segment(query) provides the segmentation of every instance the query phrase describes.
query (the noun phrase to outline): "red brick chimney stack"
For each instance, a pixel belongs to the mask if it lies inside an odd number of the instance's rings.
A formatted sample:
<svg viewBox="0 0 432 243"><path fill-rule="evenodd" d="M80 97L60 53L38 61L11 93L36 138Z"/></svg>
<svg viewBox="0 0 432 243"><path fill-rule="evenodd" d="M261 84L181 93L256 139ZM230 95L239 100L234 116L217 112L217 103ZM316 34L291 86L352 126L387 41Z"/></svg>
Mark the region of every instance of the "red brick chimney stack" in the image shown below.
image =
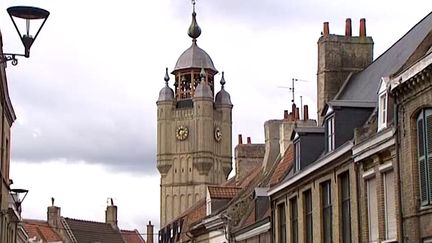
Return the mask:
<svg viewBox="0 0 432 243"><path fill-rule="evenodd" d="M146 243L151 243L155 242L153 240L153 227L154 227L151 223L151 221L149 221L149 224L147 226L147 238Z"/></svg>
<svg viewBox="0 0 432 243"><path fill-rule="evenodd" d="M323 25L323 36L326 37L329 35L329 22L324 22Z"/></svg>
<svg viewBox="0 0 432 243"><path fill-rule="evenodd" d="M359 36L362 37L366 37L366 20L367 19L364 18L360 19L360 23Z"/></svg>
<svg viewBox="0 0 432 243"><path fill-rule="evenodd" d="M288 119L289 117L288 110L284 110L284 119Z"/></svg>
<svg viewBox="0 0 432 243"><path fill-rule="evenodd" d="M299 108L296 108L295 111L295 121L299 120L300 118L300 113Z"/></svg>
<svg viewBox="0 0 432 243"><path fill-rule="evenodd" d="M351 20L352 19L348 18L346 19L345 34L346 37L351 37L352 35L352 31Z"/></svg>
<svg viewBox="0 0 432 243"><path fill-rule="evenodd" d="M247 137L247 144L251 144L251 137Z"/></svg>
<svg viewBox="0 0 432 243"><path fill-rule="evenodd" d="M238 137L238 144L243 144L242 138L242 134L239 134Z"/></svg>
<svg viewBox="0 0 432 243"><path fill-rule="evenodd" d="M304 120L309 120L308 107L308 105L304 105Z"/></svg>

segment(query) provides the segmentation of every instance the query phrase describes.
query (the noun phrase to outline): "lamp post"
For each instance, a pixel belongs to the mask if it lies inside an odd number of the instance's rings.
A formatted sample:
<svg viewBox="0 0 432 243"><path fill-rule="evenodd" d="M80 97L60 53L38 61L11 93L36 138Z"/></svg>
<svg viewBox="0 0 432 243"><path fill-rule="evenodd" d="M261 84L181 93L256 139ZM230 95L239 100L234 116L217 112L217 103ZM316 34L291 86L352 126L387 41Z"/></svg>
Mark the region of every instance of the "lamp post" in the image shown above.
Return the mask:
<svg viewBox="0 0 432 243"><path fill-rule="evenodd" d="M18 243L17 238L18 232L17 234L18 226L18 225L21 220L21 212L22 210L21 205L28 193L28 190L26 189L10 189L12 200L14 201L16 212L17 210L18 215L17 219L15 222L15 234L14 232L15 243ZM23 195L22 197L20 196Z"/></svg>
<svg viewBox="0 0 432 243"><path fill-rule="evenodd" d="M46 10L39 8L27 6L14 6L7 9L9 15L21 40L24 47L24 54L4 53L0 56L0 63L5 63L10 60L14 66L18 64L17 56L22 56L28 58L30 55L30 49L35 40L39 34L47 19L50 13ZM42 23L34 35L31 35L30 22L33 22L35 20L42 20ZM20 19L25 20L25 31L22 35L15 20Z"/></svg>

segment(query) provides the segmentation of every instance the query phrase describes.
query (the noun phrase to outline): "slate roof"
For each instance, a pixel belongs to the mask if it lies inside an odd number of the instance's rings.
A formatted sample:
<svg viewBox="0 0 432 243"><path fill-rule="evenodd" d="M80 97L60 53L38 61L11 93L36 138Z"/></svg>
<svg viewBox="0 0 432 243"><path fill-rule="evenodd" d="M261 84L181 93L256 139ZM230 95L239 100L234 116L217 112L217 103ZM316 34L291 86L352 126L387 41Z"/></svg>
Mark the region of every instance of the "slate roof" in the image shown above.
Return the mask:
<svg viewBox="0 0 432 243"><path fill-rule="evenodd" d="M53 228L50 227L46 221L40 220L36 220L24 219L23 221L23 225L25 230L29 236L29 238L34 238L35 236L37 240L42 240L45 242L55 242L62 241L62 238L55 232Z"/></svg>
<svg viewBox="0 0 432 243"><path fill-rule="evenodd" d="M110 224L98 222L88 221L69 218L65 217L64 220L68 225L74 236L79 243L88 243L92 242L109 243L125 243L119 231L113 229Z"/></svg>
<svg viewBox="0 0 432 243"><path fill-rule="evenodd" d="M125 243L145 243L145 241L137 230L129 231L131 230L121 230L121 235Z"/></svg>
<svg viewBox="0 0 432 243"><path fill-rule="evenodd" d="M223 186L208 186L208 190L211 198L220 199L232 199L241 189L241 187Z"/></svg>
<svg viewBox="0 0 432 243"><path fill-rule="evenodd" d="M342 89L335 98L337 100L348 100L359 101L363 100L370 101L377 101L377 94L382 77L386 77L391 75L396 72L407 62L409 58L419 45L425 38L432 29L432 11L386 51L362 71L354 75L344 84Z"/></svg>

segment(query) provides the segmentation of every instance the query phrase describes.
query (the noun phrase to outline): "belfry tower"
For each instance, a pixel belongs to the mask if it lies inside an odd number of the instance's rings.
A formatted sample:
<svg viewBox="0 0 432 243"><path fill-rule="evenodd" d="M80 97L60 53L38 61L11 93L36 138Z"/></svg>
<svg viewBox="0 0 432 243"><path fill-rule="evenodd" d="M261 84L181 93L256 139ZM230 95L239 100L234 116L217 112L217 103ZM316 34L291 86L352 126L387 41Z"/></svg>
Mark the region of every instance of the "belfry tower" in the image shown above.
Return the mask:
<svg viewBox="0 0 432 243"><path fill-rule="evenodd" d="M162 227L178 216L200 199L205 197L206 185L220 184L226 180L232 168L232 105L229 93L224 89L225 81L223 71L220 83L222 88L214 97L215 89L214 75L218 73L209 55L197 45L197 38L201 35L201 30L196 21L195 5L193 1L192 22L188 30L188 34L192 39L192 44L179 58L172 73L175 77L174 82L174 92L169 86L170 77L166 68L165 85L160 92L157 104L157 167L161 175L160 188L160 223Z"/></svg>

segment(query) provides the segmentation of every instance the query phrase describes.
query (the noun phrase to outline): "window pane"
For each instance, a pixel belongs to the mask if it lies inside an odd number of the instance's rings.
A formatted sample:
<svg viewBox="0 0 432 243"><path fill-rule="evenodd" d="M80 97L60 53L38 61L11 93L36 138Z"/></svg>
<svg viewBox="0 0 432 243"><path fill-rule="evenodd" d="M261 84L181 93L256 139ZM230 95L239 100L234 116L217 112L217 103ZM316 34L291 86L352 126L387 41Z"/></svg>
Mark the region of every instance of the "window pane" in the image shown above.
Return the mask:
<svg viewBox="0 0 432 243"><path fill-rule="evenodd" d="M425 156L424 155L424 132L423 121L422 116L417 119L417 128L418 146L418 153L419 157Z"/></svg>
<svg viewBox="0 0 432 243"><path fill-rule="evenodd" d="M331 194L331 185L330 181L328 181L321 184L321 195L322 203L323 227L324 231L323 238L325 243L331 243L332 241L332 215Z"/></svg>
<svg viewBox="0 0 432 243"><path fill-rule="evenodd" d="M304 193L304 198L305 218L305 231L306 229L305 235L306 239L306 243L312 243L313 241L313 231L312 204L312 200L311 191L309 190Z"/></svg>
<svg viewBox="0 0 432 243"><path fill-rule="evenodd" d="M377 216L378 214L377 210L376 183L375 177L367 181L367 186L368 208L368 221L369 237L369 241L377 241L378 220Z"/></svg>
<svg viewBox="0 0 432 243"><path fill-rule="evenodd" d="M350 190L349 175L348 173L344 173L340 178L341 197L342 203L341 201L342 207L341 215L342 227L342 238L343 236L342 242L345 243L350 243L351 241L351 222L350 217L351 219L350 212Z"/></svg>
<svg viewBox="0 0 432 243"><path fill-rule="evenodd" d="M280 204L279 206L278 204L279 227L279 242L282 243L286 243L286 225L285 210L285 206L284 204Z"/></svg>
<svg viewBox="0 0 432 243"><path fill-rule="evenodd" d="M298 213L297 200L298 199L294 198L290 200L291 210L291 242L293 243L297 243L298 241Z"/></svg>
<svg viewBox="0 0 432 243"><path fill-rule="evenodd" d="M383 179L384 179L385 213L385 217L386 223L385 221L386 231L386 239L396 239L396 222L395 199L395 194L394 175L393 170L389 172L385 173Z"/></svg>

